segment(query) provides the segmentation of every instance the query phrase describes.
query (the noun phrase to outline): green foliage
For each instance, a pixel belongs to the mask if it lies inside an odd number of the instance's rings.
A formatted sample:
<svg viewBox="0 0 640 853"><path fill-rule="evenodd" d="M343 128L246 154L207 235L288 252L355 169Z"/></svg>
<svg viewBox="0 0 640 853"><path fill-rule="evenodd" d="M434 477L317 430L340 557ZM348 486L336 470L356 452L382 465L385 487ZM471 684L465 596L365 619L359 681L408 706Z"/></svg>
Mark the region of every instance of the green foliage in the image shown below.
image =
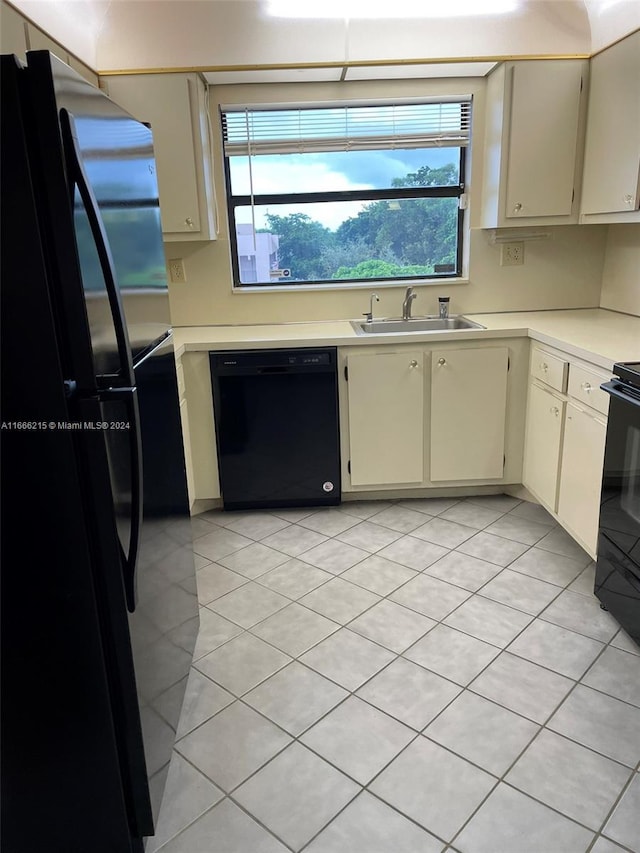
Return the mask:
<svg viewBox="0 0 640 853"><path fill-rule="evenodd" d="M268 231L279 236L279 267L291 269L293 278L300 280L313 280L322 278L322 265L321 258L323 250L329 246L335 238L333 233L320 223L301 213L296 213L286 216L267 214Z"/></svg>
<svg viewBox="0 0 640 853"><path fill-rule="evenodd" d="M458 181L458 167L454 164L448 164L441 167L433 169L427 166L420 167L416 173L408 173L404 178L396 178L392 180L392 187L418 187L422 186L426 187L441 186L455 186Z"/></svg>
<svg viewBox="0 0 640 853"><path fill-rule="evenodd" d="M406 266L381 260L371 259L359 263L353 267L341 266L331 277L338 280L359 279L378 279L408 276L428 275L433 273L433 266L415 265Z"/></svg>
<svg viewBox="0 0 640 853"><path fill-rule="evenodd" d="M340 268L351 267L365 261L371 260L372 248L368 241L363 236L352 240L340 240L337 235L333 234L331 243L323 249L321 257L322 279L336 279L336 271ZM397 264L398 260L390 249L387 248L378 253L379 260Z"/></svg>
<svg viewBox="0 0 640 853"><path fill-rule="evenodd" d="M268 231L279 236L279 266L291 269L291 279L303 281L372 278L391 278L416 275L432 275L435 264L455 264L457 245L457 224L458 202L456 198L376 200L365 205L356 216L348 218L333 232L304 213L296 213L285 216L267 214ZM458 183L458 167L453 163L434 169L426 166L392 181L393 187L454 186Z"/></svg>

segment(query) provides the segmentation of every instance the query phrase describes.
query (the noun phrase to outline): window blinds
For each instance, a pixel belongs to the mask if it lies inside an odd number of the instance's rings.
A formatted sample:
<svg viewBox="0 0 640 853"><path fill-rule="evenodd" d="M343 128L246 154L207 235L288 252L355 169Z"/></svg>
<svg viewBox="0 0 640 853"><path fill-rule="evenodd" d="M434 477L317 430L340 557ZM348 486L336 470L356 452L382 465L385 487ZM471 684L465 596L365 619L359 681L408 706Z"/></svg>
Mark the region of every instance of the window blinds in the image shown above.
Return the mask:
<svg viewBox="0 0 640 853"><path fill-rule="evenodd" d="M239 106L221 107L224 150L226 156L404 148L459 147L467 145L470 137L471 101L470 97L406 104L323 106L301 106L255 107Z"/></svg>

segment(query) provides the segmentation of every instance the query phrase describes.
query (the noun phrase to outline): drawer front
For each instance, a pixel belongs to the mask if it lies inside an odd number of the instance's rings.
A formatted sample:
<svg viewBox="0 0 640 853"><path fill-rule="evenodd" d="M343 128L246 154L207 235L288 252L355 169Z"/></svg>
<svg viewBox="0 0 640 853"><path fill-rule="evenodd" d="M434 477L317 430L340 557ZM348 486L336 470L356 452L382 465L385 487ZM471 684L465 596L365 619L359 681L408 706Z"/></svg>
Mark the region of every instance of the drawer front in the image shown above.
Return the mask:
<svg viewBox="0 0 640 853"><path fill-rule="evenodd" d="M532 349L530 372L532 376L556 390L560 392L564 393L566 389L568 363L537 348Z"/></svg>
<svg viewBox="0 0 640 853"><path fill-rule="evenodd" d="M600 385L611 378L609 374L599 373L571 363L569 370L568 389L569 395L584 404L596 410L602 414L607 415L609 406L609 395L600 389Z"/></svg>

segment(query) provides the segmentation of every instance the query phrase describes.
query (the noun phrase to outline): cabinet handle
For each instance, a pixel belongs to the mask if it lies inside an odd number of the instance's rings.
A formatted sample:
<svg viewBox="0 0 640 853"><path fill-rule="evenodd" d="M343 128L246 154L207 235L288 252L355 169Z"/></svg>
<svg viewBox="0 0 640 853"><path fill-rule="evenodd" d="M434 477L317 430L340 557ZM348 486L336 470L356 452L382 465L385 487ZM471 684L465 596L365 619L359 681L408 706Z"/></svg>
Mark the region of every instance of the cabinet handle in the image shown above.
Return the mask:
<svg viewBox="0 0 640 853"><path fill-rule="evenodd" d="M515 213L519 213L522 209L522 205L521 203L517 203L514 205L513 212Z"/></svg>
<svg viewBox="0 0 640 853"><path fill-rule="evenodd" d="M635 197L631 194L625 194L624 197L624 203L628 205L629 205L633 204L634 198Z"/></svg>
<svg viewBox="0 0 640 853"><path fill-rule="evenodd" d="M547 372L548 370L548 364L544 362L543 361L540 365L540 369L544 372Z"/></svg>
<svg viewBox="0 0 640 853"><path fill-rule="evenodd" d="M550 413L557 417L559 414L559 408L556 406L554 406L550 408Z"/></svg>
<svg viewBox="0 0 640 853"><path fill-rule="evenodd" d="M592 390L592 385L587 381L586 381L581 384L581 385L582 390L589 394Z"/></svg>
<svg viewBox="0 0 640 853"><path fill-rule="evenodd" d="M418 361L416 360L412 360L409 365L411 369L412 368L416 368L418 365Z"/></svg>
<svg viewBox="0 0 640 853"><path fill-rule="evenodd" d="M193 220L191 217L187 217L185 220L185 225L186 223L187 227L192 228L194 224Z"/></svg>
<svg viewBox="0 0 640 853"><path fill-rule="evenodd" d="M446 359L441 357L441 358L438 359L438 364L439 366L443 366L446 365Z"/></svg>

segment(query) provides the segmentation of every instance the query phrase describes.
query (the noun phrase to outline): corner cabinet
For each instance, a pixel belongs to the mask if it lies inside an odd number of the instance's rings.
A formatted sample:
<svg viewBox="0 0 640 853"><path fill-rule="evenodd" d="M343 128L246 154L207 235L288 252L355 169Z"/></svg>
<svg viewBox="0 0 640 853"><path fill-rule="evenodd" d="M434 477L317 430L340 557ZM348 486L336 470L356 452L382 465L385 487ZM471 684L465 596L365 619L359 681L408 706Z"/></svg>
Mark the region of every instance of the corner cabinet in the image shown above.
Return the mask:
<svg viewBox="0 0 640 853"><path fill-rule="evenodd" d="M108 76L106 88L110 97L139 120L149 124L153 131L159 190L163 235L165 241L208 241L216 238L215 205L206 85L197 73L169 73Z"/></svg>
<svg viewBox="0 0 640 853"><path fill-rule="evenodd" d="M503 63L488 77L481 217L481 228L546 224L576 224L578 220L579 182L582 169L583 138L586 112L586 86L589 65L586 60L533 60Z"/></svg>
<svg viewBox="0 0 640 853"><path fill-rule="evenodd" d="M591 64L591 80L586 137L581 214L581 222L640 222L640 30L593 57Z"/></svg>
<svg viewBox="0 0 640 853"><path fill-rule="evenodd" d="M344 492L424 489L454 486L521 483L525 398L523 389L526 378L528 348L526 340L502 340L486 345L474 340L447 344L388 345L341 348L339 355L341 378L339 387L341 422L342 487Z"/></svg>
<svg viewBox="0 0 640 853"><path fill-rule="evenodd" d="M534 345L531 350L529 387L523 475L523 484L563 526L592 557L596 557L600 501L609 397L599 386L610 378L610 374L563 353Z"/></svg>

